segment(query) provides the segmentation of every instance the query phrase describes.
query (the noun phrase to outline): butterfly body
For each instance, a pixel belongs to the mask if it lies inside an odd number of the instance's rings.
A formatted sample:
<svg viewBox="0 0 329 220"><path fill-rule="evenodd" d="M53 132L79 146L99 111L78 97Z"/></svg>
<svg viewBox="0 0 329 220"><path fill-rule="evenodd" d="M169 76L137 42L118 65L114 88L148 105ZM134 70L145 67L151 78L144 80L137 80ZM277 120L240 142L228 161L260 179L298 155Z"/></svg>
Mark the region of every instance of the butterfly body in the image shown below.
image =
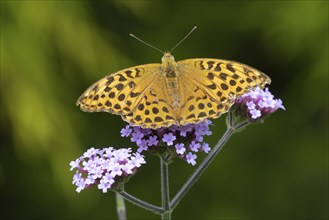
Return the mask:
<svg viewBox="0 0 329 220"><path fill-rule="evenodd" d="M133 125L149 128L167 127L171 125L184 125L190 123L197 123L207 118L216 118L228 111L231 106L234 102L235 98L255 87L263 87L271 82L270 78L263 73L249 66L233 61L199 58L201 59L188 59L176 62L173 56L169 53L164 53L161 64L149 64L141 65L125 69L109 75L100 80L88 88L80 97L77 101L77 103L83 111L92 112L98 112L103 111L121 115L123 119Z"/></svg>

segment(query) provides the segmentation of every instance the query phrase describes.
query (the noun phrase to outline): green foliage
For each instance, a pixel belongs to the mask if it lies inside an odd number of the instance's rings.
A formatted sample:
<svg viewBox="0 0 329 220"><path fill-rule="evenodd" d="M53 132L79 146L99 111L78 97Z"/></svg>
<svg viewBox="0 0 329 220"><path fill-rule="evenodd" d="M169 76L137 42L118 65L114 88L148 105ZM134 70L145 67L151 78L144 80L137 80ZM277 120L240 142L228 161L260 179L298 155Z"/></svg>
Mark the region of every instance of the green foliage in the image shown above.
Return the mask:
<svg viewBox="0 0 329 220"><path fill-rule="evenodd" d="M76 98L92 83L105 75L123 68L145 63L160 62L161 54L128 37L129 32L162 49L169 49L176 43L196 24L199 28L173 52L176 60L188 58L207 57L236 60L262 70L272 78L271 92L282 99L287 111L279 111L260 124L255 125L232 137L218 158L181 202L173 214L173 219L328 219L328 1L113 1L1 1L1 160L0 165L1 219L116 219L114 193L103 194L94 188L77 194L71 184L73 173L69 171L69 162L90 147L135 147L119 135L120 130L126 123L118 116L105 113L90 114L80 111L75 105ZM159 161L147 154L147 163L125 187L126 191L151 203L160 204ZM170 165L170 183L173 196L194 169L184 162L176 161ZM128 219L156 219L158 217L127 203ZM224 117L214 121L213 135L208 141L214 145L224 130L225 122Z"/></svg>

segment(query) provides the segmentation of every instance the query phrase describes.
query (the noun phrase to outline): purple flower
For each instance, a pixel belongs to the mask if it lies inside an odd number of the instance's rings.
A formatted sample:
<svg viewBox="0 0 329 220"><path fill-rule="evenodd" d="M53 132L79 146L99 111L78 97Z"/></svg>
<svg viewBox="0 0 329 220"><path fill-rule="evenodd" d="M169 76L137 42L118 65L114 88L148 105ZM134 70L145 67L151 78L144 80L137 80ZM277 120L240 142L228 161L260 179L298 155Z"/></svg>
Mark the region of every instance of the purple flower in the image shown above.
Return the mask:
<svg viewBox="0 0 329 220"><path fill-rule="evenodd" d="M110 176L113 178L117 176L121 176L122 174L121 165L119 163L115 163L113 166L112 164Z"/></svg>
<svg viewBox="0 0 329 220"><path fill-rule="evenodd" d="M186 156L186 159L187 163L188 163L194 166L196 163L195 159L198 157L196 155L191 153L190 151Z"/></svg>
<svg viewBox="0 0 329 220"><path fill-rule="evenodd" d="M85 188L86 188L86 183L85 185L84 179L79 179L75 184L77 187L76 191L79 193L80 192Z"/></svg>
<svg viewBox="0 0 329 220"><path fill-rule="evenodd" d="M250 101L246 102L246 105L249 111L250 110L251 110L256 108L256 104L254 103L255 102Z"/></svg>
<svg viewBox="0 0 329 220"><path fill-rule="evenodd" d="M186 160L186 155L190 152L203 152L208 153L210 149L209 145L204 142L204 136L209 136L212 134L210 130L210 125L212 125L212 122L208 120L205 120L197 124L188 124L183 126L179 126L173 125L168 128L164 127L156 129L150 129L130 126L123 129L129 130L129 127L132 131L131 134L128 136L132 142L135 142L138 147L137 152L149 151L152 154L160 155L164 153L168 153L172 157L176 157Z"/></svg>
<svg viewBox="0 0 329 220"><path fill-rule="evenodd" d="M195 141L192 141L189 147L190 147L191 150L195 152L198 152L200 147L201 147L200 143L196 143Z"/></svg>
<svg viewBox="0 0 329 220"><path fill-rule="evenodd" d="M163 139L162 138L163 142L167 143L168 146L173 145L173 141L176 140L176 136L175 136L171 133L167 133L169 134L164 134Z"/></svg>
<svg viewBox="0 0 329 220"><path fill-rule="evenodd" d="M148 146L156 146L157 145L159 141L157 140L157 136L150 136L148 140Z"/></svg>
<svg viewBox="0 0 329 220"><path fill-rule="evenodd" d="M95 179L91 176L88 176L85 180L85 182L87 185L91 185L95 183Z"/></svg>
<svg viewBox="0 0 329 220"><path fill-rule="evenodd" d="M202 149L205 153L209 153L211 149L209 146L209 144L204 142L202 145Z"/></svg>
<svg viewBox="0 0 329 220"><path fill-rule="evenodd" d="M181 144L176 144L175 146L177 154L184 154L184 153L186 150L185 146L183 145L185 144L179 143Z"/></svg>
<svg viewBox="0 0 329 220"><path fill-rule="evenodd" d="M260 117L261 115L261 111L256 109L250 109L249 112L251 116L252 119L256 119Z"/></svg>
<svg viewBox="0 0 329 220"><path fill-rule="evenodd" d="M127 157L128 158L131 154L130 154L131 152L131 148L123 148L116 150L112 148L112 152L111 156L116 158L116 161L125 161Z"/></svg>
<svg viewBox="0 0 329 220"><path fill-rule="evenodd" d="M98 185L98 189L101 189L103 193L106 193L109 188L111 188L112 185L115 181L112 179L108 178L105 178L101 179L99 184Z"/></svg>
<svg viewBox="0 0 329 220"><path fill-rule="evenodd" d="M184 126L181 126L180 130L179 128L180 132L180 136L185 137L186 137L187 133L192 131L193 129L193 127L188 125Z"/></svg>
<svg viewBox="0 0 329 220"><path fill-rule="evenodd" d="M83 155L85 158L92 157L95 155L97 155L98 151L98 150L92 147L93 148L88 149Z"/></svg>
<svg viewBox="0 0 329 220"><path fill-rule="evenodd" d="M126 127L121 130L121 137L128 137L132 132L132 130L128 124Z"/></svg>
<svg viewBox="0 0 329 220"><path fill-rule="evenodd" d="M262 90L262 89L258 87L253 90L249 92L244 94L239 98L235 101L237 105L241 106L245 105L247 108L247 112L249 117L253 120L255 120L260 119L273 113L279 109L280 108L284 110L285 110L284 106L282 105L282 101L279 99L274 99L274 97L268 89L269 88L265 88L265 90Z"/></svg>
<svg viewBox="0 0 329 220"><path fill-rule="evenodd" d="M128 174L132 174L133 173L133 169L138 166L135 166L135 163L129 162L124 165L121 165L121 167L122 171Z"/></svg>
<svg viewBox="0 0 329 220"><path fill-rule="evenodd" d="M80 168L79 162L80 164L80 159L76 159L75 161L71 161L70 164L71 168L70 169L71 172L74 168Z"/></svg>
<svg viewBox="0 0 329 220"><path fill-rule="evenodd" d="M146 151L148 148L148 141L144 139L140 139L142 140L138 143L137 144L138 148L139 147L137 151L137 152L141 153L142 151Z"/></svg>
<svg viewBox="0 0 329 220"><path fill-rule="evenodd" d="M145 163L144 157L138 153L131 153L131 149L129 147L128 149L124 148L116 150L111 147L100 150L92 148L88 150L81 157L74 161L70 162L71 170L78 169L73 177L73 184L77 187L76 191L79 192L84 189L88 188L94 185L98 185L98 188L105 192L112 187L118 181L120 181L121 177L125 178L131 175L136 171L138 167Z"/></svg>
<svg viewBox="0 0 329 220"><path fill-rule="evenodd" d="M132 142L136 142L137 144L137 145L141 143L141 141L144 136L144 135L141 131L137 130L133 132L132 135L131 140Z"/></svg>
<svg viewBox="0 0 329 220"><path fill-rule="evenodd" d="M136 167L140 167L142 163L143 164L145 163L144 156L139 154L134 154L136 155L132 156L130 162Z"/></svg>
<svg viewBox="0 0 329 220"><path fill-rule="evenodd" d="M76 184L75 183L79 182L82 177L82 175L83 174L79 173L79 171L76 171L75 175L74 173L72 184Z"/></svg>

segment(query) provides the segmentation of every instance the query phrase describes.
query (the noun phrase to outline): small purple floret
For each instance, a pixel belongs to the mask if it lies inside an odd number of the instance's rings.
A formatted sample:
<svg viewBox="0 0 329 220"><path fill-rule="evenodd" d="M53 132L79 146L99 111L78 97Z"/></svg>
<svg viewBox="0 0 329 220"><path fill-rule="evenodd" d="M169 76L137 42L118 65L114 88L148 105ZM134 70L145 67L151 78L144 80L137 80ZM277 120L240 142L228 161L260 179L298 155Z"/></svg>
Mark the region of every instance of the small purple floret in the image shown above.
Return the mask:
<svg viewBox="0 0 329 220"><path fill-rule="evenodd" d="M191 153L190 151L186 156L186 159L187 163L188 163L194 166L196 163L195 159L198 157L196 155Z"/></svg>
<svg viewBox="0 0 329 220"><path fill-rule="evenodd" d="M184 144L180 143L182 144L176 144L175 146L177 155L178 154L184 154L185 150L186 152L186 147L185 149Z"/></svg>
<svg viewBox="0 0 329 220"><path fill-rule="evenodd" d="M211 149L209 146L209 144L204 142L202 145L202 149L205 153L209 153Z"/></svg>
<svg viewBox="0 0 329 220"><path fill-rule="evenodd" d="M150 136L148 140L148 146L155 146L160 142L157 140L157 136Z"/></svg>
<svg viewBox="0 0 329 220"><path fill-rule="evenodd" d="M192 141L189 147L190 147L191 150L195 152L198 152L200 147L202 146L200 144L195 142L196 141Z"/></svg>
<svg viewBox="0 0 329 220"><path fill-rule="evenodd" d="M169 146L173 145L173 141L176 140L176 136L175 136L171 133L167 133L169 134L164 134L163 139L162 138L163 142L167 143L168 147Z"/></svg>
<svg viewBox="0 0 329 220"><path fill-rule="evenodd" d="M124 137L128 137L132 132L132 130L128 124L126 127L121 130L121 136Z"/></svg>

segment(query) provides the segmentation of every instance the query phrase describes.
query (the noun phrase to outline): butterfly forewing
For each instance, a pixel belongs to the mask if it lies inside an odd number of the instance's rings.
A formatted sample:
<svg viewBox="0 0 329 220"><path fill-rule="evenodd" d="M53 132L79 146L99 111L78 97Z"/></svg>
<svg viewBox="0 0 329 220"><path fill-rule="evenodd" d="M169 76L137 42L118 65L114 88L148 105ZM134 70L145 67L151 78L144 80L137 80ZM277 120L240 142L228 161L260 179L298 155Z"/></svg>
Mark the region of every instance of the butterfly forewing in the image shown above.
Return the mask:
<svg viewBox="0 0 329 220"><path fill-rule="evenodd" d="M156 79L160 75L157 75L160 64L148 64L125 69L113 74L111 74L103 78L88 88L80 97L77 102L77 103L83 111L92 112L97 112L101 111L110 112L116 114L127 114L133 111L140 100L142 99L143 95Z"/></svg>
<svg viewBox="0 0 329 220"><path fill-rule="evenodd" d="M246 65L233 61L222 60L216 59L186 59L178 62L180 69L183 73L182 75L189 75L186 77L196 81L202 84L206 87L205 90L214 95L213 97L217 99L217 92L221 92L227 96L232 95L240 95L244 93L248 90L257 86L263 88L267 84L271 84L271 79L267 75L256 69Z"/></svg>

